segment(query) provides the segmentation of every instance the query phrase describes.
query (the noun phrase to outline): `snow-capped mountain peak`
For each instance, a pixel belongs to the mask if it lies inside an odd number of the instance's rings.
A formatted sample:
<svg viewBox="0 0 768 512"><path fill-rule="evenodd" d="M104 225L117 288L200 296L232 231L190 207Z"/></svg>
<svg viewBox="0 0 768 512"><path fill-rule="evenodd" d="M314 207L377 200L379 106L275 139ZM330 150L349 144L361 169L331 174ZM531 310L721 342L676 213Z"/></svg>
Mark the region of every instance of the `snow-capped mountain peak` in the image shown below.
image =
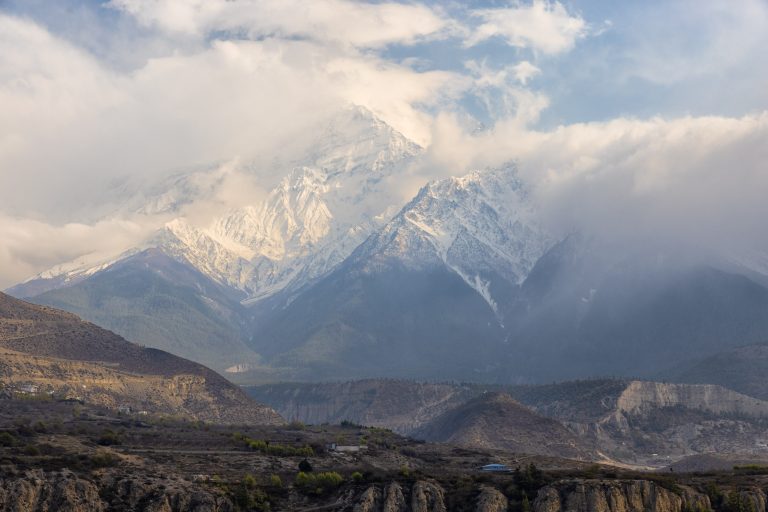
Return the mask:
<svg viewBox="0 0 768 512"><path fill-rule="evenodd" d="M368 260L369 269L384 260L394 258L412 267L437 264L445 264L483 297L492 309L496 312L496 303L490 290L493 279L502 279L513 285L518 285L525 279L537 260L548 248L551 241L538 222L536 210L514 166L475 171L461 177L451 177L429 183L361 250L361 257Z"/></svg>
<svg viewBox="0 0 768 512"><path fill-rule="evenodd" d="M363 248L374 262L390 255L413 265L443 263L480 294L495 312L492 281L501 279L516 286L522 281L550 242L536 222L536 214L514 166L472 172L464 176L441 179L427 184L403 209L397 184L422 149L363 108L345 109L322 127L310 149L288 170L263 199L224 214L201 225L180 217L166 223L150 240L135 249L158 248L179 261L185 262L218 282L245 292L250 300L259 300L286 289L298 289L335 268L371 236ZM187 204L198 196L209 197L206 186L215 187L239 170L232 167L214 169L208 177L196 172L187 180L175 178L172 194L162 195L149 203L156 209L164 205ZM67 266L67 272L86 272L98 266L77 269Z"/></svg>

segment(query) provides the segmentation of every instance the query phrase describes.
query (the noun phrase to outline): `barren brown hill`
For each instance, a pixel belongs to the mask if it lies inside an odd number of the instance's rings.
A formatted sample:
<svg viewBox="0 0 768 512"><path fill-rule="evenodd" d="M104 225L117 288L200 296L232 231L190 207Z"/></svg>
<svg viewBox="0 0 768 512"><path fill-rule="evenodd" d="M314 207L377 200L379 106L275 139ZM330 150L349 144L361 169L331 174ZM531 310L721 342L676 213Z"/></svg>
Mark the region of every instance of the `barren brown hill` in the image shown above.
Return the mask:
<svg viewBox="0 0 768 512"><path fill-rule="evenodd" d="M521 404L505 393L492 393L486 393L442 414L417 431L414 436L428 441L443 442L466 446L499 449L513 452L582 459L591 458L589 450L584 447L576 436L556 420L541 416Z"/></svg>
<svg viewBox="0 0 768 512"><path fill-rule="evenodd" d="M229 422L278 423L283 421L275 411L250 399L236 386L206 367L160 350L147 348L132 343L109 331L82 320L75 315L52 308L28 303L0 293L0 381L12 390L25 384L37 386L37 392L56 397L75 397L98 404L113 407L124 405L153 412L180 415L208 421Z"/></svg>

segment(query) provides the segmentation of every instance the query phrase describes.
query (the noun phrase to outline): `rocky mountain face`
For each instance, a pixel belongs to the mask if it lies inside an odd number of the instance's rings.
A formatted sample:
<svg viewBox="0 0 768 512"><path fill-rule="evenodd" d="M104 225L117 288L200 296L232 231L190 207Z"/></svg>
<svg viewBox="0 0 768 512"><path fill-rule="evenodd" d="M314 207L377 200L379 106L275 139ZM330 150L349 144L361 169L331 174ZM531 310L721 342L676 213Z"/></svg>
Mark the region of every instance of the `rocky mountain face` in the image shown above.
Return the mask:
<svg viewBox="0 0 768 512"><path fill-rule="evenodd" d="M445 266L459 276L487 302L489 308L502 319L498 304L508 301L509 290L522 283L537 261L548 248L551 242L540 226L526 187L519 178L514 167L508 167L473 172L462 177L444 179L428 184L385 226L360 248L352 262L360 266L362 272L375 273L382 267L395 264L414 269Z"/></svg>
<svg viewBox="0 0 768 512"><path fill-rule="evenodd" d="M658 467L695 454L720 453L747 456L765 456L768 452L765 443L768 426L765 402L718 386L674 384L643 381L631 381L610 385L605 381L596 381L592 387L588 382L573 386L580 391L576 399L568 384L544 386L539 390L524 389L517 396L527 405L537 411L559 420L586 443L599 448L602 453L613 459L636 464Z"/></svg>
<svg viewBox="0 0 768 512"><path fill-rule="evenodd" d="M0 381L7 392L53 399L72 399L117 408L122 407L166 414L171 413L208 421L252 421L260 423L278 423L283 420L274 411L251 400L242 391L208 368L165 352L133 344L111 332L81 320L73 314L28 303L0 294L0 348L2 352Z"/></svg>
<svg viewBox="0 0 768 512"><path fill-rule="evenodd" d="M468 377L484 380L493 379L499 370L495 362L499 353L509 349L504 326L504 307L518 292L520 284L544 250L547 239L535 221L527 192L511 167L442 180L426 186L391 221L364 242L343 263L260 323L253 344L274 366L298 369L294 376L302 379L347 376L405 377L419 375L423 378Z"/></svg>

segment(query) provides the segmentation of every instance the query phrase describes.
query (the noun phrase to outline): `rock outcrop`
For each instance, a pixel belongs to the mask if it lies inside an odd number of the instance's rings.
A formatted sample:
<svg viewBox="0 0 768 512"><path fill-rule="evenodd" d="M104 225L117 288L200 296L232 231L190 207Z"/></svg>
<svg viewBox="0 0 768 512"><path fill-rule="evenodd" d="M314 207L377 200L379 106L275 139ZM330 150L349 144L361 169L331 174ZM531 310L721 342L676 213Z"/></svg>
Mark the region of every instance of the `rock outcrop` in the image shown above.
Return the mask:
<svg viewBox="0 0 768 512"><path fill-rule="evenodd" d="M508 500L500 491L492 487L483 486L477 499L476 512L506 512L508 509Z"/></svg>
<svg viewBox="0 0 768 512"><path fill-rule="evenodd" d="M0 509L22 512L47 512L52 511L91 512L101 512L106 510L106 504L100 499L98 487L91 482L82 479L69 472L65 472L49 477L41 471L34 471L26 474L22 477L18 478L0 480Z"/></svg>
<svg viewBox="0 0 768 512"><path fill-rule="evenodd" d="M384 498L383 512L405 512L406 508L406 503L402 488L398 483L392 481L386 488Z"/></svg>
<svg viewBox="0 0 768 512"><path fill-rule="evenodd" d="M768 402L739 393L717 385L703 384L678 384L644 381L632 381L618 398L616 407L618 411L633 414L640 414L666 407L683 407L687 409L704 411L716 414L732 414L750 417L768 417Z"/></svg>
<svg viewBox="0 0 768 512"><path fill-rule="evenodd" d="M445 491L436 481L418 481L410 488L410 507L400 484L396 482L391 482L382 489L374 485L369 487L359 495L353 508L353 512L446 512ZM482 492L488 494L482 501L490 506L503 498L506 505L506 499L497 491L500 497L491 495L492 488ZM477 509L489 512L505 509L491 508Z"/></svg>
<svg viewBox="0 0 768 512"><path fill-rule="evenodd" d="M133 478L129 477L91 481L66 470L54 473L46 473L41 470L35 470L10 478L0 479L0 510L19 512L102 512L107 510L122 511L141 510L155 512L231 512L235 508L228 498L215 492L193 486L188 482L172 480L157 482L143 478Z"/></svg>
<svg viewBox="0 0 768 512"><path fill-rule="evenodd" d="M753 489L738 491L737 496L737 502L735 505L739 510L743 510L759 512L766 512L767 500L766 494L762 489Z"/></svg>
<svg viewBox="0 0 768 512"><path fill-rule="evenodd" d="M380 509L381 501L381 492L377 487L373 486L367 488L359 498L353 509L353 512L376 512Z"/></svg>
<svg viewBox="0 0 768 512"><path fill-rule="evenodd" d="M412 488L411 505L412 512L446 512L443 488L437 483L430 481L417 481Z"/></svg>
<svg viewBox="0 0 768 512"><path fill-rule="evenodd" d="M635 480L625 481L571 480L556 483L540 490L533 506L534 512L679 512L684 509L693 510L711 510L711 505L707 496L682 486L675 492L650 481Z"/></svg>

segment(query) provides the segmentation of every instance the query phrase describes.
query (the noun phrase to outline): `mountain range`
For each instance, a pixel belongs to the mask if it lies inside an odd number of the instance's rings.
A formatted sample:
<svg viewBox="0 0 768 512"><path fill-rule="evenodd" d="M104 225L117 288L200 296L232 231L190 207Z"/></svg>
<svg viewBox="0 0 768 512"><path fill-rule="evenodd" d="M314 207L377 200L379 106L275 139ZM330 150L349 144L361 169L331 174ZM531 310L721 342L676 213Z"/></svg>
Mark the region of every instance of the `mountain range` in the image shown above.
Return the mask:
<svg viewBox="0 0 768 512"><path fill-rule="evenodd" d="M579 380L542 385L508 385L433 383L387 379L337 383L289 383L267 384L245 388L258 401L272 406L286 418L315 424L356 423L389 429L419 439L456 445L598 461L613 464L660 468L682 459L715 454L727 458L764 458L768 452L766 425L768 421L768 402L713 384L686 384L614 379Z"/></svg>
<svg viewBox="0 0 768 512"><path fill-rule="evenodd" d="M241 382L388 377L468 380L503 383L532 382L605 375L653 378L729 349L768 340L768 280L758 267L706 255L690 258L650 248L611 248L590 232L555 233L548 229L535 189L524 181L514 164L470 171L463 176L429 180L409 199L406 184L418 179L424 150L362 108L347 108L318 129L314 142L297 156L262 165L244 165L238 171L216 168L191 172L132 196L120 207L137 213L176 216L142 243L100 261L66 262L8 290L14 296L68 310L126 337L206 364ZM272 187L249 205L201 221L183 216L183 206L212 195L227 172L251 173Z"/></svg>

